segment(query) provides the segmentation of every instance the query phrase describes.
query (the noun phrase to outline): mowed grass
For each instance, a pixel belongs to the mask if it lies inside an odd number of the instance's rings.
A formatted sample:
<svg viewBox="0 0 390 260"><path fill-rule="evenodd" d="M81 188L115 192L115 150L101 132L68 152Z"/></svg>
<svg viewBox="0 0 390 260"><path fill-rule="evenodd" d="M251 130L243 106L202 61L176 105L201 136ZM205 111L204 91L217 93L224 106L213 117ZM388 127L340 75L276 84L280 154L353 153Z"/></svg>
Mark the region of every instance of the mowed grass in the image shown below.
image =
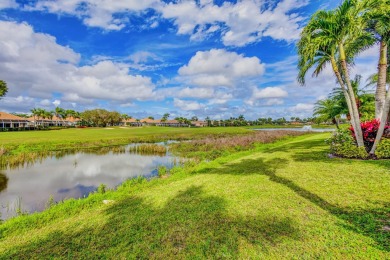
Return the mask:
<svg viewBox="0 0 390 260"><path fill-rule="evenodd" d="M390 226L390 161L363 161L327 158L328 148L324 141L330 134L316 134L296 137L265 145L259 145L253 150L233 153L209 162L174 169L169 178L146 181L138 179L126 182L116 191L110 191L104 194L94 194L83 200L70 200L55 206L44 212L12 219L0 225L0 259L82 258L141 258L164 259L198 258L267 259L390 259L390 235L385 226ZM102 200L111 200L107 205Z"/></svg>

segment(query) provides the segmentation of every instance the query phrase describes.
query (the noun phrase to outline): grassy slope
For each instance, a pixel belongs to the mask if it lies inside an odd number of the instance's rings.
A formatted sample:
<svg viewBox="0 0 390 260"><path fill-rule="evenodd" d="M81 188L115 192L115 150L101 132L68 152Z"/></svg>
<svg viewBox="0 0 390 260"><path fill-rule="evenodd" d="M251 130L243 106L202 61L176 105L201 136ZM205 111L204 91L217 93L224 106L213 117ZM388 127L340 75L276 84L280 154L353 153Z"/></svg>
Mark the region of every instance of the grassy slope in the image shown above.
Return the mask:
<svg viewBox="0 0 390 260"><path fill-rule="evenodd" d="M390 259L389 232L379 230L390 220L389 161L358 161L327 158L327 147L323 141L329 134L320 134L299 137L259 147L254 151L236 153L213 161L195 166L191 169L179 170L169 178L136 184L127 183L116 192L94 195L84 200L73 200L56 206L44 213L13 219L0 226L0 255L4 258L76 257L81 258L102 256L119 258L123 257L154 258L251 258L335 258L344 259L357 258ZM115 203L107 205L102 203L102 199L113 199Z"/></svg>
<svg viewBox="0 0 390 260"><path fill-rule="evenodd" d="M267 125L262 125L246 127L246 128L251 129L259 129L276 128L302 128L305 124L298 125L292 124L283 125L279 125L265 124ZM335 125L326 125L322 124L318 125L319 124L314 124L310 126L315 129L318 128L336 129Z"/></svg>

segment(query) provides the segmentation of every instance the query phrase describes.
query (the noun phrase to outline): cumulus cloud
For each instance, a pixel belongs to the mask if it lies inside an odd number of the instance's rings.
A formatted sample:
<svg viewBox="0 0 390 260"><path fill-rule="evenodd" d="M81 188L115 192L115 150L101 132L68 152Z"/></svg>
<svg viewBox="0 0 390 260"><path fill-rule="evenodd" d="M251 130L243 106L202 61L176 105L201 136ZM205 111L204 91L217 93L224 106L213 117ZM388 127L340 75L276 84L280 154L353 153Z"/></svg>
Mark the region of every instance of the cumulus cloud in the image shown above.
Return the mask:
<svg viewBox="0 0 390 260"><path fill-rule="evenodd" d="M298 9L308 4L309 0L283 0L276 5L270 5L268 1L252 0L242 0L235 3L227 1L219 5L211 1L175 1L167 3L160 0L124 0L118 1L102 0L98 1L92 0L78 0L64 1L38 0L35 4L31 4L26 10L40 10L52 13L73 15L82 19L84 24L88 26L102 28L106 30L120 30L130 23L129 15L138 14L145 10L152 9L157 12L162 19L172 20L177 28L177 34L189 35L192 40L201 40L213 34L219 34L223 43L227 46L243 46L250 43L260 41L262 37L267 36L277 40L283 40L289 42L299 39L300 23L303 19L299 14ZM156 28L160 23L155 16L144 20L145 25L140 28Z"/></svg>
<svg viewBox="0 0 390 260"><path fill-rule="evenodd" d="M264 73L264 66L257 57L245 57L239 54L221 49L213 49L209 51L198 51L190 60L188 64L179 69L178 73L181 77L180 79L194 85L201 87L232 87L240 80L251 77L259 76Z"/></svg>
<svg viewBox="0 0 390 260"><path fill-rule="evenodd" d="M180 110L187 111L193 111L200 110L206 107L205 106L205 105L198 102L197 101L183 100L175 98L174 101L174 106L180 109Z"/></svg>
<svg viewBox="0 0 390 260"><path fill-rule="evenodd" d="M310 103L299 103L294 106L290 107L288 110L289 113L293 115L297 115L301 117L307 116L308 115L312 115L314 107L314 104Z"/></svg>
<svg viewBox="0 0 390 260"><path fill-rule="evenodd" d="M31 26L25 23L20 23L0 21L0 74L0 78L6 80L9 86L9 96L22 96L26 95L36 98L50 99L53 92L63 93L62 100L70 102L89 102L93 100L103 99L121 103L128 103L133 100L139 100L154 99L154 85L149 77L138 75L131 75L128 65L111 61L101 61L92 65L78 66L80 55L68 47L57 44L55 38L49 35L35 32Z"/></svg>
<svg viewBox="0 0 390 260"><path fill-rule="evenodd" d="M201 39L212 33L219 31L224 44L228 46L243 46L249 43L258 41L264 36L268 36L278 40L292 41L298 39L300 30L299 23L304 19L297 13L293 13L293 11L308 4L308 0L286 0L282 1L273 7L264 1L252 0L243 0L236 3L226 2L221 5L214 4L213 1L200 1L198 4L193 1L183 1L165 4L159 8L164 18L173 19L178 29L178 34L183 34L192 35L194 39Z"/></svg>
<svg viewBox="0 0 390 260"><path fill-rule="evenodd" d="M16 8L18 5L15 0L2 0L0 3L0 11L1 9L12 8Z"/></svg>
<svg viewBox="0 0 390 260"><path fill-rule="evenodd" d="M99 27L108 30L122 30L129 22L128 18L119 16L116 14L132 13L136 13L152 7L160 1L156 0L123 0L119 1L103 0L96 1L94 0L78 0L62 1L42 0L36 2L35 5L26 8L26 10L39 10L46 11L51 13L66 14L74 15L81 18L86 26Z"/></svg>
<svg viewBox="0 0 390 260"><path fill-rule="evenodd" d="M266 105L264 106L278 105L283 104L283 98L289 97L288 96L288 92L283 89L280 87L268 87L261 89L257 88L253 88L253 90L252 95L250 99L245 102L251 106L256 105ZM257 101L262 100L259 102Z"/></svg>

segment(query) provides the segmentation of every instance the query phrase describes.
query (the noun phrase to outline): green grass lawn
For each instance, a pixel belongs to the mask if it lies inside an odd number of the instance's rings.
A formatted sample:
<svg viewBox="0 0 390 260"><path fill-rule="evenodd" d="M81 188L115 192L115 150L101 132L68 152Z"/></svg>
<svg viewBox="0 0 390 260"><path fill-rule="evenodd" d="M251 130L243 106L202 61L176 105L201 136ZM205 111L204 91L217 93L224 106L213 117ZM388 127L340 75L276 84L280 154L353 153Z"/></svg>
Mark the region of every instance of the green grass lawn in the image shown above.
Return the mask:
<svg viewBox="0 0 390 260"><path fill-rule="evenodd" d="M70 200L52 207L45 212L11 219L0 225L0 259L23 258L114 258L197 259L201 258L314 259L390 259L390 233L383 228L390 225L390 161L363 161L327 158L328 148L324 141L330 134L311 134L279 141L272 144L260 145L249 151L235 152L212 161L175 168L170 177L148 181L136 180L126 182L116 191L110 191L104 194L95 194L81 200ZM105 205L102 200L113 200Z"/></svg>

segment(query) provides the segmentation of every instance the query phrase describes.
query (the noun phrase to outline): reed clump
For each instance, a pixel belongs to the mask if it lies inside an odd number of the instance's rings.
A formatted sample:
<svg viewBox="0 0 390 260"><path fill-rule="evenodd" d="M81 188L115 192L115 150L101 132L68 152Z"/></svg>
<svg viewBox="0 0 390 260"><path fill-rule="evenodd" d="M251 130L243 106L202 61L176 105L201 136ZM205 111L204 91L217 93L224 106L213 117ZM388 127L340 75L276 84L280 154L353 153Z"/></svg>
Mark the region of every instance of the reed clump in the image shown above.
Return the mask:
<svg viewBox="0 0 390 260"><path fill-rule="evenodd" d="M148 154L166 154L167 152L167 147L162 145L154 144L139 144L141 145L136 145L129 148L129 152L131 153Z"/></svg>

